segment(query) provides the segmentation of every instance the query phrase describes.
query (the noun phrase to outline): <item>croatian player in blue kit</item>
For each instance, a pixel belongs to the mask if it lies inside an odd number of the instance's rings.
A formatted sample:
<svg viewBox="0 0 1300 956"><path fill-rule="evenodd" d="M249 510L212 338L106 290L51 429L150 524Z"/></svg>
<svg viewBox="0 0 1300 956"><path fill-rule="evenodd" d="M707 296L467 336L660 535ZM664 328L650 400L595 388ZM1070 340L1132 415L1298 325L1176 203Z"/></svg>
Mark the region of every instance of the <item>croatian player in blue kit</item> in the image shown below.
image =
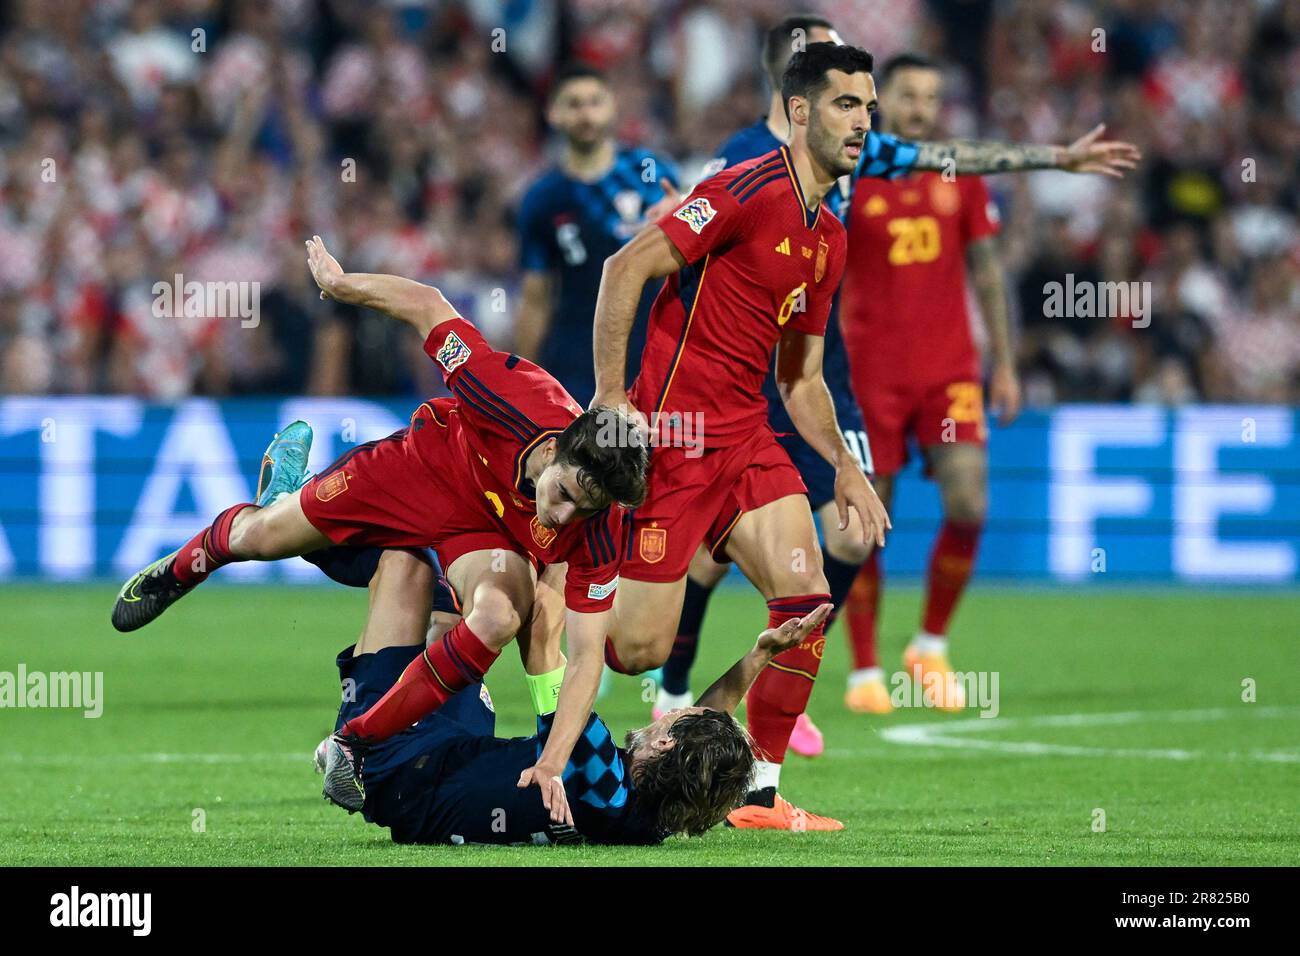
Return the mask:
<svg viewBox="0 0 1300 956"><path fill-rule="evenodd" d="M824 200L829 210L843 220L852 196L852 180L861 177L895 179L921 169L967 175L1055 168L1073 172L1116 175L1134 164L1136 151L1130 144L1099 141L1097 129L1068 147L976 141L911 142L872 130L867 134L858 168L828 193ZM773 375L764 384L771 426L803 479L822 530L824 572L829 588L833 622L871 549L864 541L856 513L846 528L840 529L834 505L834 469L798 434L782 402ZM706 169L707 176L777 149L789 139L789 123L780 92L782 74L793 53L814 42L842 42L830 21L817 15L801 14L788 17L766 34L762 66L772 89L768 114L730 137ZM713 553L701 548L690 567L677 639L667 662L652 715L664 713L690 700L689 676L708 599L728 570L724 541ZM851 388L848 363L840 331L837 296L826 329L823 372L846 443L869 475L873 469L862 412ZM791 733L790 749L807 757L823 752L822 734L804 713ZM879 713L891 708L882 674L870 675L875 685L857 689L853 699L866 702L854 709ZM786 828L789 823L778 807L769 812L739 812L731 818L732 825ZM770 802L771 794L755 794L758 807Z"/></svg>
<svg viewBox="0 0 1300 956"><path fill-rule="evenodd" d="M777 654L801 643L830 613L828 604L760 634L753 648L710 687L695 706L676 710L629 734L621 748L600 716L592 713L558 780L559 790L548 800L526 780L548 740L565 668L553 620L563 614L562 581L544 573L533 613L517 638L537 722L537 734L510 739L495 737L495 710L486 686L477 682L452 695L440 708L392 737L367 748L360 769L364 792L363 819L388 829L397 843L551 844L580 842L652 846L675 834L700 835L723 820L750 788L755 761L750 738L732 715L755 679ZM369 589L369 609L361 637L337 657L342 695L335 731L371 708L390 691L430 641L437 641L460 620L460 610L430 550L335 546L306 556L338 583ZM309 425L296 421L276 435L263 457L255 502L263 508L302 486L313 434ZM330 781L329 737L316 750L316 769Z"/></svg>
<svg viewBox="0 0 1300 956"><path fill-rule="evenodd" d="M429 844L552 844L578 842L631 845L654 845L674 834L699 835L716 825L745 797L755 763L748 735L732 715L752 683L775 655L796 645L823 621L831 608L825 604L803 618L760 633L754 646L705 692L695 706L675 710L627 736L620 748L606 723L593 712L562 774L563 798L545 807L540 789L522 784L521 777L535 764L550 732L556 688L529 683L539 730L533 736L496 738L493 704L484 684L473 684L451 697L439 710L368 751L361 769L366 796L360 812L367 821L389 829L394 842ZM389 690L424 647L435 571L407 551L384 551L370 583L370 612L361 638L337 659L344 696L336 728L362 713Z"/></svg>
<svg viewBox="0 0 1300 956"><path fill-rule="evenodd" d="M546 368L580 403L588 401L595 392L592 322L604 261L639 231L676 206L679 177L673 162L645 149L620 146L612 134L616 119L615 99L602 73L588 66L574 64L558 74L548 103L547 122L564 136L561 160L530 187L522 200L518 221L522 290L515 331L514 351ZM656 290L647 289L638 312L630 353L639 357L644 339L647 315ZM635 363L628 371L628 383L636 377Z"/></svg>

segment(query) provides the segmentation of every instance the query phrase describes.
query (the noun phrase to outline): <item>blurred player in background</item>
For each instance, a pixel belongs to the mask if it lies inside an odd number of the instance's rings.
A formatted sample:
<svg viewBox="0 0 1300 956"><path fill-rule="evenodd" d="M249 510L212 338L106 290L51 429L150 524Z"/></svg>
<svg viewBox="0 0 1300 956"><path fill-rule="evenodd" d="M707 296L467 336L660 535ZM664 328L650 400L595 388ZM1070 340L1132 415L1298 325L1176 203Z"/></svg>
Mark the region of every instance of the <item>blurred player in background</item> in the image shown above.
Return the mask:
<svg viewBox="0 0 1300 956"><path fill-rule="evenodd" d="M1132 166L1137 153L1129 144L1101 142L1096 130L1069 147L975 141L923 142L910 130L869 133L858 168L826 195L827 208L844 219L854 181L861 179L885 180L903 176L914 170L947 170L956 173L1012 172L1040 168L1115 175ZM796 431L783 405L773 376L763 383L769 406L769 422L806 483L811 505L821 521L823 566L830 590L833 622L870 551L855 525L841 531L833 507L834 472ZM841 42L830 21L817 15L800 14L788 17L766 33L762 64L772 89L768 114L728 139L709 168L713 173L775 149L788 139L790 129L780 91L781 76L795 50L811 42ZM667 662L653 712L660 713L690 702L689 675L710 593L727 573L724 554L701 549L691 563L677 636ZM835 303L826 330L824 374L847 445L859 456L864 470L872 470L866 427L853 391ZM856 665L845 703L861 712L886 713L893 709L883 677L874 660L874 635L868 637L862 623L849 622L857 660L867 662ZM805 713L798 718L790 739L790 748L808 757L822 753L822 735ZM849 262L853 262L854 234L850 228ZM927 136L933 132L933 122L924 131Z"/></svg>
<svg viewBox="0 0 1300 956"><path fill-rule="evenodd" d="M613 137L617 104L604 76L594 68L578 64L561 71L552 90L547 115L548 123L565 137L563 155L558 165L544 174L526 191L519 214L519 241L522 279L522 300L516 323L515 350L548 370L579 402L587 402L596 391L592 353L592 320L604 261L640 230L676 206L678 174L672 162L645 149L620 146ZM639 358L645 332L645 319L657 289L647 288L638 310L631 353ZM635 377L636 366L628 372L628 381Z"/></svg>
<svg viewBox="0 0 1300 956"><path fill-rule="evenodd" d="M905 666L936 707L955 710L964 706L962 688L953 680L947 652L947 629L971 573L987 508L986 428L979 354L971 335L966 276L968 268L987 330L992 363L988 400L1004 426L1018 415L1021 399L1010 339L1004 281L997 250L998 212L983 181L977 176L944 177L929 170L889 181L861 181L855 187L849 212L850 260L842 290L842 326L857 395L863 406L876 471L875 485L884 503L892 503L895 476L907 461L909 437L921 447L926 473L939 484L944 518L930 558L921 628L905 651ZM878 75L885 134L914 139L933 137L941 104L941 70L935 62L908 53L892 59ZM881 555L872 552L850 593L846 617L854 657L846 701L852 709L879 710L862 688L883 684L876 653L876 624L881 588Z"/></svg>

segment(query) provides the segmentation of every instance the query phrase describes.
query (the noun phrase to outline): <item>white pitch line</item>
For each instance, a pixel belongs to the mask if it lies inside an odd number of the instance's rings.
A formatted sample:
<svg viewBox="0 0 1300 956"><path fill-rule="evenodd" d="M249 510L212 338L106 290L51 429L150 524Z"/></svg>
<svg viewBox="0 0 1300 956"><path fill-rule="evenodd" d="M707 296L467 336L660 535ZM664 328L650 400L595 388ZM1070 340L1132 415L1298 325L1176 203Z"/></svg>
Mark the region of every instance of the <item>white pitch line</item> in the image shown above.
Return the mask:
<svg viewBox="0 0 1300 956"><path fill-rule="evenodd" d="M978 731L1054 727L1110 726L1147 722L1203 722L1250 714L1256 717L1275 717L1295 714L1300 708L1243 705L1243 709L1220 708L1174 711L1133 711L1109 713L1042 715L1019 718L972 718L943 723L910 724L880 729L879 734L883 740L901 745L976 750L1035 756L1066 756L1162 759L1183 761L1199 759L1246 760L1280 763L1300 763L1300 752L1281 751L1217 752L1168 748L1112 748L1054 744L1035 741L1001 741L974 739L969 735Z"/></svg>
<svg viewBox="0 0 1300 956"><path fill-rule="evenodd" d="M1300 751L1210 752L1179 749L1117 748L1090 747L1027 741L994 741L975 739L967 735L978 731L1053 727L1109 726L1147 722L1183 723L1216 720L1246 714L1266 718L1300 714L1300 708L1245 705L1240 708L1219 708L1172 711L1137 711L1043 715L1015 718L972 718L902 725L878 729L879 736L888 742L908 746L978 750L1037 756L1125 757L1182 760L1204 759L1249 760L1278 763L1300 763ZM173 764L298 763L309 766L313 756L308 751L289 753L200 753L48 754L0 753L0 762L40 766L82 766L92 764ZM849 748L827 748L829 756L861 756L868 751Z"/></svg>

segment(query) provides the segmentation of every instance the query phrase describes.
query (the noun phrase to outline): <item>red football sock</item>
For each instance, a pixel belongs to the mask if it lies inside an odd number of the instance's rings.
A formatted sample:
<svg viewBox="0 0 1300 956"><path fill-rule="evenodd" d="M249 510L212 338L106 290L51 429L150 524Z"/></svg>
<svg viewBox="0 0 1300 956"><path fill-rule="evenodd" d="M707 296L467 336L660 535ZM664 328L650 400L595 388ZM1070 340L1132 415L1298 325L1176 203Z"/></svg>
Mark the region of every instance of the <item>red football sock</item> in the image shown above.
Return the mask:
<svg viewBox="0 0 1300 956"><path fill-rule="evenodd" d="M854 670L878 667L876 628L882 579L879 551L873 550L854 581L847 598L844 617L851 647Z"/></svg>
<svg viewBox="0 0 1300 956"><path fill-rule="evenodd" d="M951 617L971 575L982 527L976 524L945 520L933 548L928 569L927 592L922 625L926 632L936 635L945 635Z"/></svg>
<svg viewBox="0 0 1300 956"><path fill-rule="evenodd" d="M747 695L747 724L755 743L755 754L759 759L777 763L783 763L793 726L806 707L820 666L824 644L824 622L797 646L780 654L762 671ZM769 628L774 628L791 619L805 616L830 599L828 594L813 594L769 600Z"/></svg>
<svg viewBox="0 0 1300 956"><path fill-rule="evenodd" d="M229 549L229 538L235 517L245 509L258 507L250 503L242 503L233 506L220 513L209 527L202 530L179 550L173 563L173 573L182 584L193 585L206 580L210 573L227 564L245 560L231 555Z"/></svg>
<svg viewBox="0 0 1300 956"><path fill-rule="evenodd" d="M500 654L485 645L462 620L409 664L393 686L363 714L348 721L342 730L373 742L393 736L439 708L456 692L480 680Z"/></svg>

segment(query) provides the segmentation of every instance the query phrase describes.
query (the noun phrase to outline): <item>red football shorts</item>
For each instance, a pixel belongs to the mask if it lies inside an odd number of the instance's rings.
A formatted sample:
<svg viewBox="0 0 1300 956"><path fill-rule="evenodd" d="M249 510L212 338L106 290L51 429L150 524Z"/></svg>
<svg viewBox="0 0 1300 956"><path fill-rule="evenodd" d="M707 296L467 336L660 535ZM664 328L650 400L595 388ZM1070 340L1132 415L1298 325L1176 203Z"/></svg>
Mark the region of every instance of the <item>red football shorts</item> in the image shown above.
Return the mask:
<svg viewBox="0 0 1300 956"><path fill-rule="evenodd" d="M854 387L862 408L876 475L889 476L897 473L909 460L907 440L911 435L922 449L942 444L959 443L985 445L987 432L984 411L982 386L978 381L962 380L924 388L863 382Z"/></svg>
<svg viewBox="0 0 1300 956"><path fill-rule="evenodd" d="M727 537L742 514L789 495L807 493L804 483L770 428L764 428L755 440L701 453L681 447L656 447L652 453L646 501L633 512L628 549L620 576L637 581L662 582L676 581L685 575L695 551L703 541L721 560Z"/></svg>
<svg viewBox="0 0 1300 956"><path fill-rule="evenodd" d="M449 433L426 403L413 415L411 426L383 439L366 443L344 453L329 468L313 477L302 489L300 503L309 522L335 544L389 548L433 546L445 571L457 557L472 551L497 549L523 554L522 550L489 515L486 507L466 501L456 489L473 486L460 467L462 455L448 438ZM446 467L432 468L426 461L446 461Z"/></svg>

